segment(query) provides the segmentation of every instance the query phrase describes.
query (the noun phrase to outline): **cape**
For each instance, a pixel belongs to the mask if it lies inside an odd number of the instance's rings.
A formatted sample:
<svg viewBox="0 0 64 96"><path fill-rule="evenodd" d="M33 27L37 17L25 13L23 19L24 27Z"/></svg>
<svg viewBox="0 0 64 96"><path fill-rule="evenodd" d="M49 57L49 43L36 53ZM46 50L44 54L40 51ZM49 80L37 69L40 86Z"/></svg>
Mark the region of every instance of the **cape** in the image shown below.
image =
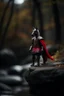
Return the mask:
<svg viewBox="0 0 64 96"><path fill-rule="evenodd" d="M46 58L50 58L48 59L54 60L54 59L49 53L46 47L46 43L45 43L44 39L40 39L40 43L41 43L44 49Z"/></svg>

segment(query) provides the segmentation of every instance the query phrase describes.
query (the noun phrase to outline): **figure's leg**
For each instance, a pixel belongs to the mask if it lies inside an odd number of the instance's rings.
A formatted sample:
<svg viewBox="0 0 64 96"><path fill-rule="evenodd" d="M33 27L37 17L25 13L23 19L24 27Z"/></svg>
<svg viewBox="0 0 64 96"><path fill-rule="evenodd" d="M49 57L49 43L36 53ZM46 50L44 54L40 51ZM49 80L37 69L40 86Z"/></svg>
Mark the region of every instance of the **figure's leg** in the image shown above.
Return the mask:
<svg viewBox="0 0 64 96"><path fill-rule="evenodd" d="M40 65L40 54L38 52L37 57L37 63L39 67Z"/></svg>
<svg viewBox="0 0 64 96"><path fill-rule="evenodd" d="M35 60L35 54L33 54L32 57L32 66L34 66Z"/></svg>
<svg viewBox="0 0 64 96"><path fill-rule="evenodd" d="M46 56L43 56L43 64L45 64L47 60Z"/></svg>
<svg viewBox="0 0 64 96"><path fill-rule="evenodd" d="M45 64L47 60L47 58L45 52L44 51L42 52L43 64Z"/></svg>

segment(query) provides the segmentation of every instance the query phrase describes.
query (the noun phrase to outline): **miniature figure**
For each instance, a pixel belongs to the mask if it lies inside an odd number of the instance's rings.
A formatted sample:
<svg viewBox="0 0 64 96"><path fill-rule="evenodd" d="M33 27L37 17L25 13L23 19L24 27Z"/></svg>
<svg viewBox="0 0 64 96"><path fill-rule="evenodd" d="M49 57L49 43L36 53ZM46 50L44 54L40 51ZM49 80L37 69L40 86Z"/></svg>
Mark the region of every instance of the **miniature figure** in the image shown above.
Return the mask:
<svg viewBox="0 0 64 96"><path fill-rule="evenodd" d="M37 62L39 67L40 65L40 55L42 55L43 60L43 64L45 64L47 60L47 58L51 58L49 59L53 60L55 59L51 56L46 48L46 44L43 37L39 35L41 34L40 33L38 29L36 28L34 28L31 35L32 35L32 44L29 49L32 53L32 58L33 62L32 66L34 66L35 61L35 57L37 57Z"/></svg>

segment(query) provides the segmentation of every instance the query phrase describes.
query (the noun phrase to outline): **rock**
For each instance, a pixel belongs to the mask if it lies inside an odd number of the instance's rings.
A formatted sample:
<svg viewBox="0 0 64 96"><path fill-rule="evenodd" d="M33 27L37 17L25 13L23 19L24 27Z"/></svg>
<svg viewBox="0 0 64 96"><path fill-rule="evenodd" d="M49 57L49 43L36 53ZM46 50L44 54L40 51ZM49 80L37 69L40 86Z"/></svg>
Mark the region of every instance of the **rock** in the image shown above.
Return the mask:
<svg viewBox="0 0 64 96"><path fill-rule="evenodd" d="M30 68L30 64L26 64L28 65L15 65L11 67L7 70L8 75L17 75L23 78L24 78L24 75L26 71Z"/></svg>
<svg viewBox="0 0 64 96"><path fill-rule="evenodd" d="M7 72L8 72L9 75L16 75L21 76L23 74L21 74L23 70L23 67L20 65L15 65L11 67L10 67Z"/></svg>
<svg viewBox="0 0 64 96"><path fill-rule="evenodd" d="M2 49L0 52L0 69L6 69L13 65L16 65L17 63L17 59L15 54L12 50L8 49Z"/></svg>
<svg viewBox="0 0 64 96"><path fill-rule="evenodd" d="M10 86L14 86L21 85L23 81L21 77L19 76L12 75L14 76L10 75L6 75L8 76L0 76L0 82Z"/></svg>
<svg viewBox="0 0 64 96"><path fill-rule="evenodd" d="M58 45L47 45L47 47L46 47L51 55L54 55L58 49Z"/></svg>
<svg viewBox="0 0 64 96"><path fill-rule="evenodd" d="M43 67L45 68L41 68L41 71L39 68L39 71L36 67L36 69L29 69L28 73L30 74L26 74L26 79L29 84L30 88L30 92L32 95L39 96L48 96L46 95L51 96L56 96L60 95L60 96L64 95L64 89L63 91L64 81L64 69L63 68L51 67L53 68L47 67Z"/></svg>
<svg viewBox="0 0 64 96"><path fill-rule="evenodd" d="M0 95L2 96L7 95L5 96L11 95L12 96L13 92L12 88L9 86L3 83L0 83Z"/></svg>
<svg viewBox="0 0 64 96"><path fill-rule="evenodd" d="M8 75L7 71L5 70L0 70L0 76L4 76Z"/></svg>
<svg viewBox="0 0 64 96"><path fill-rule="evenodd" d="M7 85L3 83L0 83L0 91L12 91L12 89Z"/></svg>

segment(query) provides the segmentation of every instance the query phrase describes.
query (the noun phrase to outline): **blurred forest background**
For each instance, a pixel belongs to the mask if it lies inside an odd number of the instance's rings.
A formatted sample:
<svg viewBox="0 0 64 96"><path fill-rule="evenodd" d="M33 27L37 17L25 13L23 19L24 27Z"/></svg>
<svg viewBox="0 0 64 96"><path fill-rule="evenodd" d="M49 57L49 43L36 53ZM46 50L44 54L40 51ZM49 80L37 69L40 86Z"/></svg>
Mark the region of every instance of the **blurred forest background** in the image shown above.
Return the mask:
<svg viewBox="0 0 64 96"><path fill-rule="evenodd" d="M64 0L0 0L0 96L42 96L41 93L44 96L48 96L46 95L52 96L52 92L54 95L54 96L58 96L58 94L64 94L64 89L63 91L64 83ZM54 60L53 61L49 59L47 61L44 65L43 60L41 57L40 64L43 63L40 70L40 67L39 67L32 69L31 70L32 59L31 54L29 50L29 48L31 44L31 35L33 28L34 27L38 27L40 31L41 36L45 39L48 50L51 56L53 56ZM36 61L35 64L37 63ZM57 86L60 85L59 87ZM64 95L59 95L62 96ZM41 88L42 86L42 90Z"/></svg>
<svg viewBox="0 0 64 96"><path fill-rule="evenodd" d="M21 4L16 4L15 5L14 0L10 0L7 2L3 2L8 0L0 0L0 49L5 48L9 48L13 50L16 54L19 60L20 60L22 56L22 60L25 57L29 54L28 49L29 51L29 47L31 44L31 34L33 27L38 27L40 30L41 35L43 36L45 40L47 45L52 44L55 46L55 44L64 44L64 1L62 0L23 0L25 1Z"/></svg>

